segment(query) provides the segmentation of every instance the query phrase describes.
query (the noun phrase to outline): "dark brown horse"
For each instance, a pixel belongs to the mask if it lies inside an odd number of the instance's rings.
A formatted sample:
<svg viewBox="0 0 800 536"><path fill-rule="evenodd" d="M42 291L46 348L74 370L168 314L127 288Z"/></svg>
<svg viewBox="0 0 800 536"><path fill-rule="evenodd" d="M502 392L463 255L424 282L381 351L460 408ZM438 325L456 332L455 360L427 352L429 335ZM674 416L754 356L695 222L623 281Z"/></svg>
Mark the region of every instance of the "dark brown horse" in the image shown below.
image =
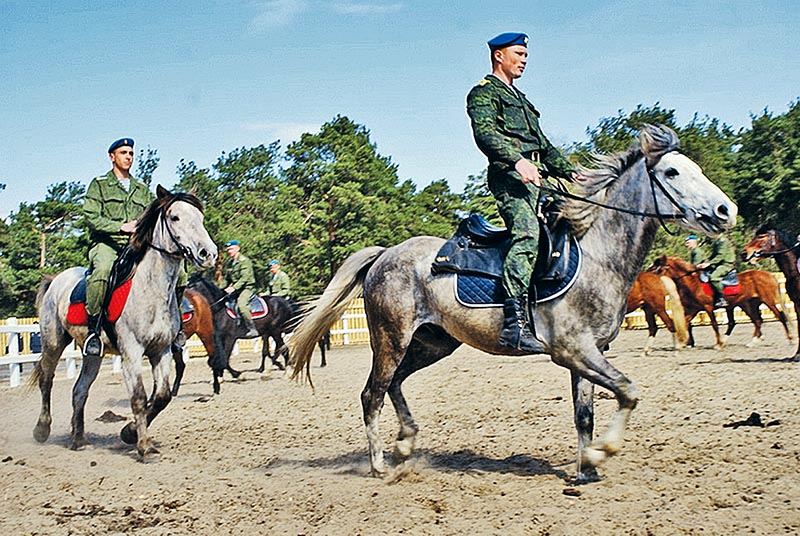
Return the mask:
<svg viewBox="0 0 800 536"><path fill-rule="evenodd" d="M183 322L183 330L187 339L196 334L203 344L208 357L207 361L212 370L215 359L216 347L214 333L213 314L208 302L204 296L195 290L188 288L184 290L184 296L190 303L194 310L189 319ZM176 376L172 388L172 395L177 396L185 368L182 349L173 346L173 358L176 370ZM242 373L232 368L228 362L226 368L235 379Z"/></svg>
<svg viewBox="0 0 800 536"><path fill-rule="evenodd" d="M675 284L670 278L660 276L650 272L643 272L638 275L627 297L626 315L641 307L644 311L649 333L648 339L642 355L648 355L653 346L658 328L656 320L656 315L662 320L666 327L673 335L673 342L676 350L685 346L688 340L688 334L684 310ZM669 295L673 319L666 311L666 299Z"/></svg>
<svg viewBox="0 0 800 536"><path fill-rule="evenodd" d="M728 324L725 337L729 336L735 327L734 310L737 306L741 308L754 324L753 340L747 345L750 346L760 341L762 336L761 327L763 321L759 307L763 302L783 325L787 338L791 341L791 335L783 308L783 302L778 282L772 273L760 270L750 270L738 274L740 289L738 293L725 296L729 304L726 308ZM705 311L709 317L716 336L716 348L722 348L725 343L719 332L719 328L714 314L713 297L706 292L700 279L700 269L678 257L662 255L655 260L650 270L673 279L677 286L685 309L689 326L689 346L695 346L690 322L698 312Z"/></svg>
<svg viewBox="0 0 800 536"><path fill-rule="evenodd" d="M798 272L798 258L797 249L800 245L799 241L791 239L787 233L770 225L765 225L756 231L754 238L744 247L742 259L755 262L764 257L773 257L786 278L785 286L786 292L794 305L796 321L798 328L798 348L793 356L789 357L788 360L795 361L800 361L800 323L797 319L800 305L800 272Z"/></svg>

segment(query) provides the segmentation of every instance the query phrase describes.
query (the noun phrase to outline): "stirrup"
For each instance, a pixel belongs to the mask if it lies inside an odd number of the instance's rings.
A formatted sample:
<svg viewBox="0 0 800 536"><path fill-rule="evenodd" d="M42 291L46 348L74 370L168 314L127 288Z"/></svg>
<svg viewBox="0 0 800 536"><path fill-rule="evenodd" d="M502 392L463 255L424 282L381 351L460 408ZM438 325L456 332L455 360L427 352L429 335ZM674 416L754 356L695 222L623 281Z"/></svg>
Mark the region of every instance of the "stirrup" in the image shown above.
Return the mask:
<svg viewBox="0 0 800 536"><path fill-rule="evenodd" d="M101 357L104 352L104 346L101 337L97 333L91 332L84 342L82 355L85 358Z"/></svg>

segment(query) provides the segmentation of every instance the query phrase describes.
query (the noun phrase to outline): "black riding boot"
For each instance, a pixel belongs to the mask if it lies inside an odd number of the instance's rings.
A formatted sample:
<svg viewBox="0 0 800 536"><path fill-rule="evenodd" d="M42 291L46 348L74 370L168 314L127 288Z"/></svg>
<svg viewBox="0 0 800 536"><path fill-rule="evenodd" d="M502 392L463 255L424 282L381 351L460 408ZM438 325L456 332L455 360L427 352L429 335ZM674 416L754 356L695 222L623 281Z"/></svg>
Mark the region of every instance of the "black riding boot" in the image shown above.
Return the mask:
<svg viewBox="0 0 800 536"><path fill-rule="evenodd" d="M92 315L88 317L88 325L89 333L87 338L84 342L83 349L83 354L84 358L97 358L102 356L103 352L103 343L99 334L100 330L99 321L99 315Z"/></svg>
<svg viewBox="0 0 800 536"><path fill-rule="evenodd" d="M714 302L713 306L715 309L722 308L727 308L729 304L720 290L715 286L713 286Z"/></svg>
<svg viewBox="0 0 800 536"><path fill-rule="evenodd" d="M527 318L527 300L525 296L506 299L504 303L504 313L505 317L502 331L499 338L499 342L504 346L527 352L532 352L541 351L541 344L537 341L530 328Z"/></svg>

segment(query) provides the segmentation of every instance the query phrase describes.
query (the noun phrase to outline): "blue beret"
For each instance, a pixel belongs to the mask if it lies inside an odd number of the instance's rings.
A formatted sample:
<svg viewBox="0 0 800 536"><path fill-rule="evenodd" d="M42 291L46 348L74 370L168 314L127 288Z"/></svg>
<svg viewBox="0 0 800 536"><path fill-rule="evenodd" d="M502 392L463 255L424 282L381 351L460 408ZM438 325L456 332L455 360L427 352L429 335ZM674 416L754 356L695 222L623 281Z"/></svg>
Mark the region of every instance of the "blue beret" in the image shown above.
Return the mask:
<svg viewBox="0 0 800 536"><path fill-rule="evenodd" d="M691 234L693 235L688 235L686 238L687 242L689 240L696 240L698 239L697 235Z"/></svg>
<svg viewBox="0 0 800 536"><path fill-rule="evenodd" d="M494 51L506 47L514 45L522 45L527 47L528 37L525 33L507 32L499 35L488 41L487 43L491 51Z"/></svg>
<svg viewBox="0 0 800 536"><path fill-rule="evenodd" d="M108 152L111 153L119 147L128 146L132 148L134 147L134 140L131 138L123 138L113 142L109 147Z"/></svg>
<svg viewBox="0 0 800 536"><path fill-rule="evenodd" d="M230 240L224 244L226 248L229 247L233 246L237 246L241 243L237 240Z"/></svg>
<svg viewBox="0 0 800 536"><path fill-rule="evenodd" d="M274 265L279 265L280 263L278 260L274 259L270 261L269 260L268 267L270 267Z"/></svg>

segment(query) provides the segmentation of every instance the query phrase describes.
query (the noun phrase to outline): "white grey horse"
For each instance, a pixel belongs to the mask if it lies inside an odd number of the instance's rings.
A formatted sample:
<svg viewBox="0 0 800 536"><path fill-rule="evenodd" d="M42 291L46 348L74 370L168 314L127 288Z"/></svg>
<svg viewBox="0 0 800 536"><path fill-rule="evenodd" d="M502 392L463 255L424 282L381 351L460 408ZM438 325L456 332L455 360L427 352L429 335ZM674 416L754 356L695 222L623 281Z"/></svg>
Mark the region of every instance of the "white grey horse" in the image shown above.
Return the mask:
<svg viewBox="0 0 800 536"><path fill-rule="evenodd" d="M577 481L597 480L597 465L621 449L624 428L639 399L634 384L606 360L601 351L616 337L623 321L627 294L652 245L660 221L656 214L668 211L683 227L705 233L719 233L734 226L738 207L705 176L698 165L679 151L678 135L666 127L644 126L638 143L619 155L598 158L597 169L583 170L576 193L606 208L578 199L568 199L562 211L584 252L582 271L571 290L562 297L534 308L533 319L542 352L571 372L574 418L578 436ZM351 299L363 293L374 363L361 397L372 475L384 474L384 453L378 428L379 416L387 390L401 424L395 446L395 458L401 460L411 455L418 430L400 388L406 377L452 353L462 343L493 354L513 354L497 342L504 318L501 308L468 308L457 303L451 274L432 275L431 266L444 240L432 237L416 237L391 248L369 247L349 256L290 340L290 358L295 365L294 378L303 374L310 380L309 362L316 341L340 315ZM604 435L592 443L594 385L602 386L614 394L619 406Z"/></svg>
<svg viewBox="0 0 800 536"><path fill-rule="evenodd" d="M121 430L121 439L130 444L136 443L140 457L157 451L147 433L147 426L171 399L169 380L171 358L170 347L180 327L180 318L175 290L181 263L186 259L204 267L213 267L217 257L217 249L203 225L202 203L194 195L185 193L172 194L158 185L156 199L139 218L136 231L131 239L130 247L142 255L133 276L127 303L115 325L117 340L115 349L105 332L103 338L107 353L118 353L122 356L123 376L130 398L134 420ZM55 368L63 351L73 338L81 347L87 336L87 327L69 324L66 319L72 290L84 275L86 268L74 267L43 281L37 296L42 342L42 355L28 384L38 383L42 398L41 412L33 433L35 440L43 442L49 437L51 421L50 399ZM99 370L101 358L83 360L80 374L73 388L73 415L70 447L75 450L86 443L84 427L84 408L89 389ZM155 388L149 402L142 379L142 357L148 356L152 369Z"/></svg>

